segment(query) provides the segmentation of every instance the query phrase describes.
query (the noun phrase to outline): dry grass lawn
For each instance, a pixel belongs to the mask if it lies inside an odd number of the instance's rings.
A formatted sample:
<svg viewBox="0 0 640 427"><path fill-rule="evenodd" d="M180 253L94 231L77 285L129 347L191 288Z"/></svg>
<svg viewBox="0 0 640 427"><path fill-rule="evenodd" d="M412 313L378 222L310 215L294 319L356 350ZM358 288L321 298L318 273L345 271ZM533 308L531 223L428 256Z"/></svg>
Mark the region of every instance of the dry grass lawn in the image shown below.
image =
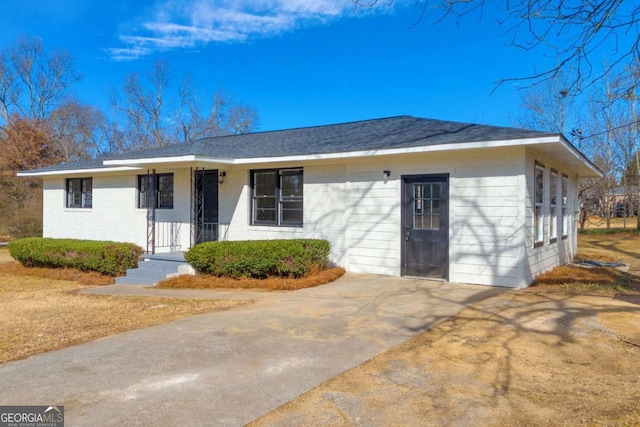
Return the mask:
<svg viewBox="0 0 640 427"><path fill-rule="evenodd" d="M246 303L242 301L199 299L181 299L153 297L79 295L78 291L88 287L74 281L27 275L30 269L23 269L10 261L7 249L0 249L0 363L58 349L122 332L167 322L182 317L217 310L229 309ZM48 271L50 276L68 274L81 280L83 274L74 270L59 270L36 269L39 274ZM94 282L98 279L89 274L87 282Z"/></svg>

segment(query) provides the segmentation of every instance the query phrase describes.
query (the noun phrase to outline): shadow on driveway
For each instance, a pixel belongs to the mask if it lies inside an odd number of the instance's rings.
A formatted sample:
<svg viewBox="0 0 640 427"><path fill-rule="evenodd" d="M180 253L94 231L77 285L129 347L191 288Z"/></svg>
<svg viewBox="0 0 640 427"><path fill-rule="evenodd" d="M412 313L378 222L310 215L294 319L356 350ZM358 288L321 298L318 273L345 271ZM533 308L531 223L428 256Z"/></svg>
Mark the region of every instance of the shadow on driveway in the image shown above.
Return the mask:
<svg viewBox="0 0 640 427"><path fill-rule="evenodd" d="M206 291L164 290L132 286L94 288L89 292L217 298L251 299L257 302L233 310L187 317L165 324L125 333L57 351L6 364L0 369L3 385L0 394L0 405L56 404L65 406L66 425L243 425L270 411L323 382L397 345L457 313L470 304L499 294L506 289L413 279L366 275L347 274L331 284L290 292Z"/></svg>

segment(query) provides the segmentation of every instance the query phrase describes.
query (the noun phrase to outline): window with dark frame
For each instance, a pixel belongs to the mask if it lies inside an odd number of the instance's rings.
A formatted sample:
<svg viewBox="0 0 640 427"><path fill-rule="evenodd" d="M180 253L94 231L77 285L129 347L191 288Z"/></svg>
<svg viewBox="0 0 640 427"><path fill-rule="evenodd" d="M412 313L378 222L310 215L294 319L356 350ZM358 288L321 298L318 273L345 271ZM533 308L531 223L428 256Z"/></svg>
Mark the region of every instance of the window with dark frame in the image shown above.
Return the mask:
<svg viewBox="0 0 640 427"><path fill-rule="evenodd" d="M550 243L557 242L558 228L558 214L557 210L558 190L558 173L555 169L551 169L550 176L550 196L549 229Z"/></svg>
<svg viewBox="0 0 640 427"><path fill-rule="evenodd" d="M251 171L252 205L251 225L299 226L303 226L303 168L294 169L281 169L255 170Z"/></svg>
<svg viewBox="0 0 640 427"><path fill-rule="evenodd" d="M92 208L92 178L70 178L66 180L66 208Z"/></svg>
<svg viewBox="0 0 640 427"><path fill-rule="evenodd" d="M543 245L544 236L543 232L544 210L544 173L545 169L544 165L536 162L534 171L534 247L538 247Z"/></svg>
<svg viewBox="0 0 640 427"><path fill-rule="evenodd" d="M151 201L151 186L153 177L155 176L155 191L156 209L173 209L173 196L174 184L173 173L165 173L167 174L143 175L138 175L138 208L148 208Z"/></svg>
<svg viewBox="0 0 640 427"><path fill-rule="evenodd" d="M562 209L561 216L562 214L561 225L562 228L561 233L563 239L566 239L568 234L568 214L567 210L568 204L568 180L569 180L567 175L563 174L561 184L561 195Z"/></svg>

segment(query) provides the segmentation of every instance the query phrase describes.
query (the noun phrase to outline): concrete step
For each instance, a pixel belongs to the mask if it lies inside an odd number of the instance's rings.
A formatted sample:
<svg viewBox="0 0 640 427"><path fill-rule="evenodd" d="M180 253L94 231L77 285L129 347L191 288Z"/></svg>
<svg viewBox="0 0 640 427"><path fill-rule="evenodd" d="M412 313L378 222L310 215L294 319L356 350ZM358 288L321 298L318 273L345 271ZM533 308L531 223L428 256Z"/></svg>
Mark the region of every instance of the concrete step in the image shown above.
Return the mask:
<svg viewBox="0 0 640 427"><path fill-rule="evenodd" d="M179 262L175 261L167 261L149 260L147 261L143 261L138 263L138 268L142 270L146 270L167 271L178 271L179 266L185 266L190 264L183 261Z"/></svg>
<svg viewBox="0 0 640 427"><path fill-rule="evenodd" d="M138 278L133 277L121 276L123 277L118 277L115 279L115 283L118 284L125 284L138 285L151 286L155 285L159 281L155 280Z"/></svg>
<svg viewBox="0 0 640 427"><path fill-rule="evenodd" d="M116 278L116 283L123 284L155 285L160 281L172 276L188 271L189 265L185 260L182 253L169 253L165 254L143 255L144 261L139 262L138 268L128 269L125 277Z"/></svg>
<svg viewBox="0 0 640 427"><path fill-rule="evenodd" d="M168 275L177 273L177 270L173 271L161 271L145 269L127 269L126 277L145 279L153 280L158 281L165 279Z"/></svg>

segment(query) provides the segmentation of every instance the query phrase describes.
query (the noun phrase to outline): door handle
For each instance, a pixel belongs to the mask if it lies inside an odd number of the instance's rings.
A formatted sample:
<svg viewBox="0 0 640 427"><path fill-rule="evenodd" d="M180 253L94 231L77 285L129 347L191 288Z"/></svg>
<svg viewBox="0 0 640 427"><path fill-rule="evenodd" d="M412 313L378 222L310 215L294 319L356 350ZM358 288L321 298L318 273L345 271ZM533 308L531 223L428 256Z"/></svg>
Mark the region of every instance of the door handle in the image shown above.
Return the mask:
<svg viewBox="0 0 640 427"><path fill-rule="evenodd" d="M409 241L410 239L410 233L408 230L405 234L405 241Z"/></svg>

